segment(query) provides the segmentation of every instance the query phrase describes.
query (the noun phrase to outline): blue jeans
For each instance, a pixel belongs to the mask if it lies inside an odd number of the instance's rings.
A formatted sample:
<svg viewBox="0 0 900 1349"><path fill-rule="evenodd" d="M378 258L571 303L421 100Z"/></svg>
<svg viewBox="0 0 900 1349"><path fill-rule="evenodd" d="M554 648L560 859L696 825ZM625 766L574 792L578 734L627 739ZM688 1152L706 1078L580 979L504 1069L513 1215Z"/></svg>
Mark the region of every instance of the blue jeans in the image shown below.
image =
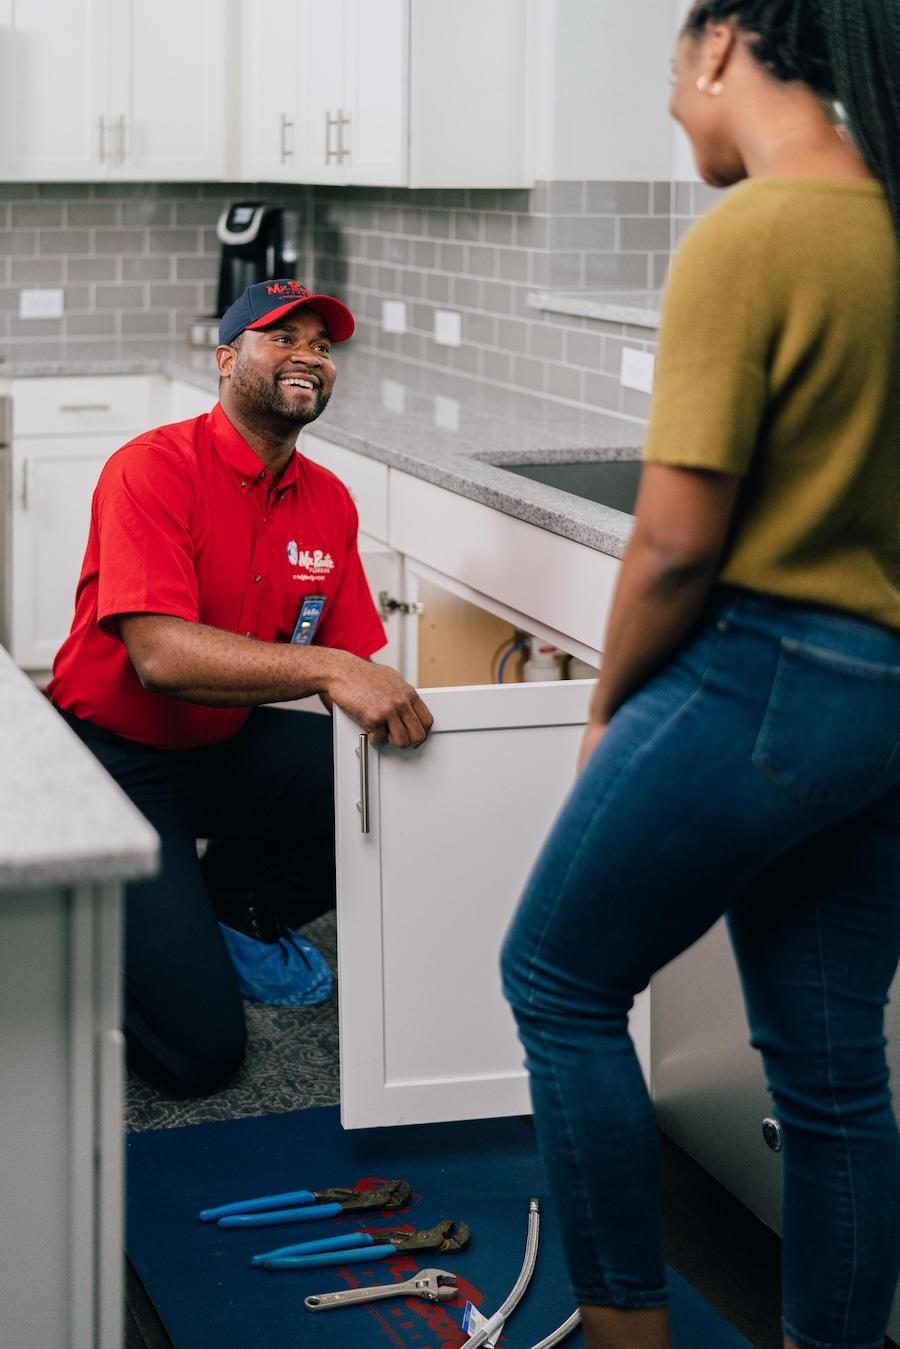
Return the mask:
<svg viewBox="0 0 900 1349"><path fill-rule="evenodd" d="M784 1136L783 1304L786 1333L808 1349L880 1349L900 1267L900 1149L884 1054L883 1013L900 952L900 634L838 613L722 588L698 628L672 660L618 711L563 807L532 874L503 949L503 981L526 1051L538 1135L561 1221L573 1290L580 1304L652 1308L666 1303L658 1187L658 1135L653 1111L627 1031L628 1008L653 975L726 914L741 976L753 1044L760 1050Z"/></svg>

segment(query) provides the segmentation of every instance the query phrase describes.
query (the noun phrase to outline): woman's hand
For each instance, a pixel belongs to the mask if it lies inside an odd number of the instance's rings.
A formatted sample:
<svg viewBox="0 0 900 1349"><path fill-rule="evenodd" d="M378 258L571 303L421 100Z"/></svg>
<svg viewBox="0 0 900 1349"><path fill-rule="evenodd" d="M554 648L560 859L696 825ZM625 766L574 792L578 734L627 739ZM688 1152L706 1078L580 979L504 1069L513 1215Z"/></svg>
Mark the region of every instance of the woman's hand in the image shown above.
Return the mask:
<svg viewBox="0 0 900 1349"><path fill-rule="evenodd" d="M580 773L605 733L608 723L590 721L586 728L579 751L576 767L576 771Z"/></svg>

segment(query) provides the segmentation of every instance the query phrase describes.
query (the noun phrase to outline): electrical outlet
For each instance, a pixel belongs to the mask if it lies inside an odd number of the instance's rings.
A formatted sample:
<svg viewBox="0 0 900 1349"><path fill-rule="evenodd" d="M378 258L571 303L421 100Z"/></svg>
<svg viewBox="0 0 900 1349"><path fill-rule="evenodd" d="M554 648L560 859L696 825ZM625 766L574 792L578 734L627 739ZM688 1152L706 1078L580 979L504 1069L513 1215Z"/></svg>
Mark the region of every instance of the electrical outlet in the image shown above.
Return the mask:
<svg viewBox="0 0 900 1349"><path fill-rule="evenodd" d="M461 316L459 312L437 309L434 316L434 339L437 344L458 347L461 343Z"/></svg>
<svg viewBox="0 0 900 1349"><path fill-rule="evenodd" d="M386 378L381 380L382 406L388 411L403 414L406 410L406 388L401 382Z"/></svg>
<svg viewBox="0 0 900 1349"><path fill-rule="evenodd" d="M382 328L385 333L405 334L407 330L406 317L406 305L404 301L384 300L382 304Z"/></svg>
<svg viewBox="0 0 900 1349"><path fill-rule="evenodd" d="M455 432L459 432L460 420L460 401L452 397L441 395L434 395L434 425L439 429Z"/></svg>
<svg viewBox="0 0 900 1349"><path fill-rule="evenodd" d="M655 360L655 355L624 346L621 357L620 383L624 387L651 394L653 387Z"/></svg>
<svg viewBox="0 0 900 1349"><path fill-rule="evenodd" d="M20 290L19 299L19 318L24 319L51 319L63 317L64 312L64 293L63 289L37 288Z"/></svg>

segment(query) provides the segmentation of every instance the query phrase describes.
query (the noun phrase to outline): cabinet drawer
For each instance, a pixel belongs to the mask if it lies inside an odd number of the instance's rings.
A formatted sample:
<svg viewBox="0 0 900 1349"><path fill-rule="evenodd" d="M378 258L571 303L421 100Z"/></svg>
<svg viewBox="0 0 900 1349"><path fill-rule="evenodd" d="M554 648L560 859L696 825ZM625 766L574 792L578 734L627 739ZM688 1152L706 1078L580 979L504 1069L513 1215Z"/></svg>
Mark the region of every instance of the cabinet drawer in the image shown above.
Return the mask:
<svg viewBox="0 0 900 1349"><path fill-rule="evenodd" d="M388 538L388 468L383 464L304 432L298 447L304 455L334 472L349 490L358 510L360 530L380 541L386 542Z"/></svg>
<svg viewBox="0 0 900 1349"><path fill-rule="evenodd" d="M210 411L217 401L215 392L206 390L182 381L173 380L170 385L167 418L173 422L190 419Z"/></svg>
<svg viewBox="0 0 900 1349"><path fill-rule="evenodd" d="M597 651L606 625L620 563L617 559L394 469L390 475L390 544L402 554L418 561L521 616L533 619L560 637L573 639L589 651Z"/></svg>
<svg viewBox="0 0 900 1349"><path fill-rule="evenodd" d="M65 377L21 379L13 381L13 421L15 436L103 432L137 432L155 424L157 420L154 399L156 380L150 376Z"/></svg>

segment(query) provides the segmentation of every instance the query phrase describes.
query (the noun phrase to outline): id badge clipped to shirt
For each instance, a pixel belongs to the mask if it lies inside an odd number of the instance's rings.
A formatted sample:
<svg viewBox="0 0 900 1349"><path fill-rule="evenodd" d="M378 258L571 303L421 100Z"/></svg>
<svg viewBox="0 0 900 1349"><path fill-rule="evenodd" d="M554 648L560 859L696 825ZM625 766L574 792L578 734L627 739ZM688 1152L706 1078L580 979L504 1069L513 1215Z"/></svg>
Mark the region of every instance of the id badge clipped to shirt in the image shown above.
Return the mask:
<svg viewBox="0 0 900 1349"><path fill-rule="evenodd" d="M307 645L312 643L319 622L326 602L326 595L312 595L304 597L290 643Z"/></svg>

